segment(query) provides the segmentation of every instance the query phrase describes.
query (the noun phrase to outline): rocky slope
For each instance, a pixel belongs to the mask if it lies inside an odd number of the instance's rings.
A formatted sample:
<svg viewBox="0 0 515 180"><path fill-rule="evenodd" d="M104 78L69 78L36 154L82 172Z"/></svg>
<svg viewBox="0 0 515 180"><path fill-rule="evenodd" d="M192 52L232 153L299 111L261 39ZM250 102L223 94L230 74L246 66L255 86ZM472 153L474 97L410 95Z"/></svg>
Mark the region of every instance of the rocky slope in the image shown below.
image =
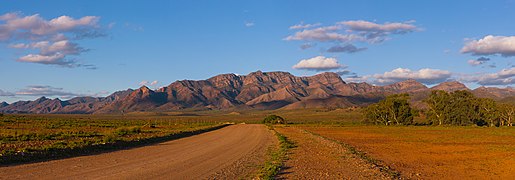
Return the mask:
<svg viewBox="0 0 515 180"><path fill-rule="evenodd" d="M464 90L469 90L466 86L458 82L446 82L430 88L414 80L408 80L384 86L376 86L365 83L345 83L338 74L328 72L306 77L299 77L286 72L265 72L257 71L247 75L221 74L208 79L199 81L187 80L176 81L167 86L156 90L152 90L144 86L135 90L130 89L116 92L106 97L101 98L87 97L78 97L65 101L58 99L50 99L43 97L33 101L21 101L10 104L0 103L0 112L7 113L78 113L82 114L95 113L122 113L140 111L169 111L185 109L223 109L230 110L253 109L277 109L282 108L287 109L310 108L335 108L357 106L361 106L376 102L390 94L403 93L408 93L412 95L412 101L417 102L426 97L431 90L443 90L447 91ZM481 87L471 91L478 96L499 99L515 96L515 90L511 88L504 89Z"/></svg>

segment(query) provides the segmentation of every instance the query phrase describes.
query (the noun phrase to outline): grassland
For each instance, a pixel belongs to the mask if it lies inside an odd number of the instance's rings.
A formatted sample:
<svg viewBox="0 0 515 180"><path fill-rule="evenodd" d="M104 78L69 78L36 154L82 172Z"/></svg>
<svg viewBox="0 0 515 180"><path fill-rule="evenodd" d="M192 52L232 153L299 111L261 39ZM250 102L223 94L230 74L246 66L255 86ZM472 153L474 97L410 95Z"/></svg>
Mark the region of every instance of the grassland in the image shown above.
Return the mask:
<svg viewBox="0 0 515 180"><path fill-rule="evenodd" d="M181 136L197 132L201 130L220 126L222 122L214 119L196 117L165 115L139 115L138 114L125 116L105 116L83 115L5 115L0 118L0 164L12 163L73 156L83 153L90 153L99 150L111 150L169 139L177 138Z"/></svg>

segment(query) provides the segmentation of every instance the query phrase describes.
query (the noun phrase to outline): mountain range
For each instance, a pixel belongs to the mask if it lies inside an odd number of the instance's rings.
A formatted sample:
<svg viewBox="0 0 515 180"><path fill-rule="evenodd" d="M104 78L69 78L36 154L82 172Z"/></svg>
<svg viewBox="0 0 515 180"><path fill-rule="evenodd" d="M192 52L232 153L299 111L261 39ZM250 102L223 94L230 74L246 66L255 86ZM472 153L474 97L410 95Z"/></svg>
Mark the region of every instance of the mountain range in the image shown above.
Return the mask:
<svg viewBox="0 0 515 180"><path fill-rule="evenodd" d="M456 81L442 83L430 88L414 80L407 80L384 86L376 86L366 83L345 83L338 74L329 72L318 74L313 76L301 77L295 76L287 72L265 72L257 71L247 75L225 74L218 75L205 80L183 80L174 82L167 86L158 89L152 90L145 86L135 90L131 89L116 92L106 97L77 97L65 101L43 97L33 101L20 101L9 104L4 102L0 103L0 112L4 113L67 114L95 114L124 113L142 111L172 111L188 109L199 110L219 109L226 110L267 109L331 108L340 108L358 106L364 106L379 101L389 94L408 93L412 95L412 102L421 106L421 100L428 96L431 90L442 90L446 91L469 90L477 96L501 100L515 97L515 89L511 88L481 87L471 90L461 83Z"/></svg>

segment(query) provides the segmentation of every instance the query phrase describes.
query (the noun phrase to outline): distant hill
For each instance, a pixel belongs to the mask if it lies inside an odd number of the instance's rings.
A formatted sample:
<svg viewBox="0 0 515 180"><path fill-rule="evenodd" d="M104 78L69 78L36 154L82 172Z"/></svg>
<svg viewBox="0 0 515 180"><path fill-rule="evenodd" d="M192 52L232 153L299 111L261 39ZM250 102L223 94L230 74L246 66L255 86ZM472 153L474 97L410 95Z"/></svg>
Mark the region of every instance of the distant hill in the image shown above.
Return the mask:
<svg viewBox="0 0 515 180"><path fill-rule="evenodd" d="M287 72L265 72L257 71L247 75L221 74L205 80L184 80L174 82L167 86L156 90L152 90L145 86L135 90L130 89L116 92L106 97L99 98L89 97L78 97L65 101L58 99L50 99L43 97L33 101L20 101L10 104L0 103L0 112L7 113L36 113L40 114L53 113L70 113L81 114L104 113L122 113L142 111L170 111L186 109L196 109L200 110L219 109L235 111L245 109L282 109L317 108L340 108L358 106L364 106L378 101L390 94L403 93L411 94L413 103L418 106L421 100L428 96L431 90L442 90L446 91L469 90L466 86L458 82L445 82L430 88L414 80L408 80L384 86L376 86L365 83L345 83L338 74L329 72L318 74L313 76L301 77L295 76ZM510 88L481 87L470 91L479 96L508 101L515 96L515 90Z"/></svg>
<svg viewBox="0 0 515 180"><path fill-rule="evenodd" d="M508 104L515 105L515 96L511 96L509 97L504 98L498 101L501 103L505 103Z"/></svg>

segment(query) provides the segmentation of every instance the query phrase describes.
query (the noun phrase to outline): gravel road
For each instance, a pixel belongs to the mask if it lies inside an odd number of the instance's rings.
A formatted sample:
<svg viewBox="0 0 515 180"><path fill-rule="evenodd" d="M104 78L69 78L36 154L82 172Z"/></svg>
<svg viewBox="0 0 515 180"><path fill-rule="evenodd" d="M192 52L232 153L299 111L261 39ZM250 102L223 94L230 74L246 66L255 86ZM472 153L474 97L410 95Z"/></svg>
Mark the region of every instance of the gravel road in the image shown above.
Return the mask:
<svg viewBox="0 0 515 180"><path fill-rule="evenodd" d="M194 136L143 147L106 153L97 155L86 156L6 167L0 167L0 179L209 179L213 178L230 179L248 178L248 174L254 173L264 161L265 155L268 148L274 145L276 141L274 135L263 125L240 124L231 126Z"/></svg>

